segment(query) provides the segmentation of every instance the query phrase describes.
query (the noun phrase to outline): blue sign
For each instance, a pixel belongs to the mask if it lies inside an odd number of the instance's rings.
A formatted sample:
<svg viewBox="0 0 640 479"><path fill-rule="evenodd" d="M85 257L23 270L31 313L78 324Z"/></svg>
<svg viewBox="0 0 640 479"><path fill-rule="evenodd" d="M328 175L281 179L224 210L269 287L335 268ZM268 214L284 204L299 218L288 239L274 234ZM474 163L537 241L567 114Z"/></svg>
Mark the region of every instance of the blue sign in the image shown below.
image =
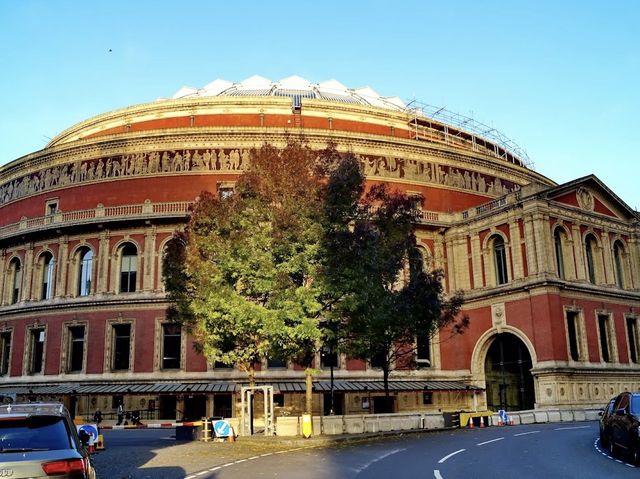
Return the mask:
<svg viewBox="0 0 640 479"><path fill-rule="evenodd" d="M97 441L98 435L98 430L96 425L92 424L85 424L77 426L77 430L79 434L81 430L88 434L87 435L93 439L93 441Z"/></svg>
<svg viewBox="0 0 640 479"><path fill-rule="evenodd" d="M228 421L224 420L218 420L213 422L213 430L216 437L229 437L231 434L231 427Z"/></svg>
<svg viewBox="0 0 640 479"><path fill-rule="evenodd" d="M500 410L499 409L498 414L502 423L504 424L508 424L508 416L505 410Z"/></svg>

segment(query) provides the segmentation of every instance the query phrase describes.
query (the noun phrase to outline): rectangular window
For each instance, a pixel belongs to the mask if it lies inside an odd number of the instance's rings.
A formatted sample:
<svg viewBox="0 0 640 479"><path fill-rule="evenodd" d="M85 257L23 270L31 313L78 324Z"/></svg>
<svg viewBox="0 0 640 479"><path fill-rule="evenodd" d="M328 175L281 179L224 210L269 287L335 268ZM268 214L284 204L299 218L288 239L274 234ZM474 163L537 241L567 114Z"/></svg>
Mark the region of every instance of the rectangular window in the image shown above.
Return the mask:
<svg viewBox="0 0 640 479"><path fill-rule="evenodd" d="M11 354L11 331L6 331L1 333L0 334L0 375L4 376L8 374L9 370L9 365Z"/></svg>
<svg viewBox="0 0 640 479"><path fill-rule="evenodd" d="M42 373L43 369L44 351L45 333L44 329L39 328L37 329L32 329L30 333L30 350L31 354L30 361L30 373L35 374Z"/></svg>
<svg viewBox="0 0 640 479"><path fill-rule="evenodd" d="M605 362L611 362L611 354L609 342L609 323L610 319L608 315L598 315L598 325L600 337L600 344L601 360Z"/></svg>
<svg viewBox="0 0 640 479"><path fill-rule="evenodd" d="M429 405L433 404L433 393L430 391L423 391L423 405Z"/></svg>
<svg viewBox="0 0 640 479"><path fill-rule="evenodd" d="M268 358L267 363L267 367L270 368L278 368L282 369L287 368L287 362L285 359L279 358Z"/></svg>
<svg viewBox="0 0 640 479"><path fill-rule="evenodd" d="M384 353L379 353L373 355L370 361L371 368L382 369L385 364L385 358L386 360Z"/></svg>
<svg viewBox="0 0 640 479"><path fill-rule="evenodd" d="M120 404L124 404L124 400L123 402L124 397L121 395L115 395L113 396L112 397L112 406L111 404L112 409L117 410L117 409Z"/></svg>
<svg viewBox="0 0 640 479"><path fill-rule="evenodd" d="M213 413L214 417L228 418L232 416L233 412L232 403L232 394L225 393L221 394L214 394L214 409Z"/></svg>
<svg viewBox="0 0 640 479"><path fill-rule="evenodd" d="M419 335L416 339L416 362L418 367L420 368L431 367L431 354L430 335Z"/></svg>
<svg viewBox="0 0 640 479"><path fill-rule="evenodd" d="M178 324L162 324L163 332L163 345L162 368L165 369L179 369L181 366L181 326Z"/></svg>
<svg viewBox="0 0 640 479"><path fill-rule="evenodd" d="M131 332L131 324L117 324L113 326L113 370L128 370L130 365L130 354Z"/></svg>
<svg viewBox="0 0 640 479"><path fill-rule="evenodd" d="M337 352L321 349L321 368L326 369L333 367L334 368L338 368L338 356Z"/></svg>
<svg viewBox="0 0 640 479"><path fill-rule="evenodd" d="M215 361L213 367L216 369L232 369L233 367L233 366L219 361Z"/></svg>
<svg viewBox="0 0 640 479"><path fill-rule="evenodd" d="M637 337L638 339L637 319L633 317L627 317L626 320L627 331L629 346L629 355L631 363L638 363L638 350Z"/></svg>
<svg viewBox="0 0 640 479"><path fill-rule="evenodd" d="M85 326L74 326L69 328L69 353L68 372L81 372L83 369L84 353L85 331Z"/></svg>
<svg viewBox="0 0 640 479"><path fill-rule="evenodd" d="M567 328L569 344L570 358L575 361L579 361L580 359L579 335L578 318L578 312L574 311L566 311Z"/></svg>
<svg viewBox="0 0 640 479"><path fill-rule="evenodd" d="M284 394L282 393L274 393L273 396L274 407L284 407Z"/></svg>
<svg viewBox="0 0 640 479"><path fill-rule="evenodd" d="M137 267L137 256L133 255L126 255L122 257L120 291L124 293L136 291Z"/></svg>

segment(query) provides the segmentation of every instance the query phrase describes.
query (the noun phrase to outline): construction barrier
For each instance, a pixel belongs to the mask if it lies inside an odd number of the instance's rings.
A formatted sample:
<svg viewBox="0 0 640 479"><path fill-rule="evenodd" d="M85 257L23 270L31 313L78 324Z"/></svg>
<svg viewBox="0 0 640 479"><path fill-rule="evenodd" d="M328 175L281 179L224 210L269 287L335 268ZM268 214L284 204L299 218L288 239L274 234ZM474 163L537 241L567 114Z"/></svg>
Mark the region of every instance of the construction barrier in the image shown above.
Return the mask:
<svg viewBox="0 0 640 479"><path fill-rule="evenodd" d="M466 427L470 428L477 427L485 427L491 424L489 419L494 413L490 411L478 411L474 412L460 412L460 427Z"/></svg>
<svg viewBox="0 0 640 479"><path fill-rule="evenodd" d="M102 434L100 434L99 433L98 438L96 445L96 450L104 450L105 448L104 438Z"/></svg>

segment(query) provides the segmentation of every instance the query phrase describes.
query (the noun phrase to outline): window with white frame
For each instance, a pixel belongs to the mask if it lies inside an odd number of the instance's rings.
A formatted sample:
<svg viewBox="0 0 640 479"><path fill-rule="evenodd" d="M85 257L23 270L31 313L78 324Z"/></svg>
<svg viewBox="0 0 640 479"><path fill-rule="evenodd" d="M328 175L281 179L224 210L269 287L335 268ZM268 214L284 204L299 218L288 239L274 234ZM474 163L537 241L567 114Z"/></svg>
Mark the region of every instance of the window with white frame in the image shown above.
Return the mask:
<svg viewBox="0 0 640 479"><path fill-rule="evenodd" d="M78 267L77 282L77 296L86 296L91 294L92 275L93 267L93 252L90 248L84 247L77 252Z"/></svg>
<svg viewBox="0 0 640 479"><path fill-rule="evenodd" d="M602 313L597 313L597 322L599 337L601 361L606 362L613 362L615 359L616 348L615 350L615 335L613 327L613 321L610 314Z"/></svg>
<svg viewBox="0 0 640 479"><path fill-rule="evenodd" d="M564 244L566 240L566 237L561 228L556 228L554 232L554 242L556 265L556 269L559 279L566 279L565 267L564 252Z"/></svg>
<svg viewBox="0 0 640 479"><path fill-rule="evenodd" d="M586 360L586 351L584 325L583 319L580 311L572 310L565 311L567 343L569 358L574 361L582 361Z"/></svg>
<svg viewBox="0 0 640 479"><path fill-rule="evenodd" d="M45 329L37 327L29 329L29 356L28 360L29 370L29 374L39 374L43 372L44 364Z"/></svg>
<svg viewBox="0 0 640 479"><path fill-rule="evenodd" d="M120 281L120 287L119 289L121 293L130 293L136 291L137 269L138 269L137 260L137 247L132 243L126 243L121 247Z"/></svg>
<svg viewBox="0 0 640 479"><path fill-rule="evenodd" d="M508 274L507 263L506 246L504 240L501 236L497 235L493 237L492 244L493 257L494 263L496 285L502 285L508 283Z"/></svg>
<svg viewBox="0 0 640 479"><path fill-rule="evenodd" d="M596 262L595 253L597 245L596 240L594 236L590 234L585 239L585 250L587 273L587 277L590 283L596 284Z"/></svg>
<svg viewBox="0 0 640 479"><path fill-rule="evenodd" d="M614 242L613 249L614 269L616 285L619 288L623 289L625 286L624 256L624 247L621 241L618 240Z"/></svg>
<svg viewBox="0 0 640 479"><path fill-rule="evenodd" d="M85 345L85 325L74 325L68 327L67 342L68 340L67 347L68 355L67 364L67 372L82 372L84 367Z"/></svg>
<svg viewBox="0 0 640 479"><path fill-rule="evenodd" d="M11 341L12 335L11 331L4 331L0 333L0 376L4 376L9 373L9 369L11 357Z"/></svg>
<svg viewBox="0 0 640 479"><path fill-rule="evenodd" d="M176 323L164 323L162 326L162 369L181 369L181 356L182 334L181 325Z"/></svg>
<svg viewBox="0 0 640 479"><path fill-rule="evenodd" d="M45 252L40 256L41 280L40 299L44 300L52 298L54 293L54 283L55 261L53 255L49 252Z"/></svg>
<svg viewBox="0 0 640 479"><path fill-rule="evenodd" d="M630 362L636 364L639 362L638 353L638 346L639 342L638 331L638 319L634 316L629 316L625 318L627 332L627 336L629 351L629 356Z"/></svg>
<svg viewBox="0 0 640 479"><path fill-rule="evenodd" d="M112 370L117 371L129 370L130 366L131 340L131 323L119 323L112 325Z"/></svg>
<svg viewBox="0 0 640 479"><path fill-rule="evenodd" d="M15 304L20 301L21 297L22 273L21 261L17 258L11 260L9 268L11 289L10 292L10 304Z"/></svg>

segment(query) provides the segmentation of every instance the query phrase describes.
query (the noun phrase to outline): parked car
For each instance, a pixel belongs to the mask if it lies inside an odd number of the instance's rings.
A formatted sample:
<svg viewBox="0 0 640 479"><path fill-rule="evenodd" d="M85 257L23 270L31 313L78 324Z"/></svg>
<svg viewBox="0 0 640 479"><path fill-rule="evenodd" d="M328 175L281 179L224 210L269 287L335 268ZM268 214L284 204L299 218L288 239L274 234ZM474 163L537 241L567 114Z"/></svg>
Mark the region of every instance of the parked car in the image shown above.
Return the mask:
<svg viewBox="0 0 640 479"><path fill-rule="evenodd" d="M613 456L619 455L626 452L633 460L636 464L640 463L640 392L633 393L629 392L625 392L618 395L613 401L611 413L607 415L603 422L602 428L603 428L604 441L608 446Z"/></svg>
<svg viewBox="0 0 640 479"><path fill-rule="evenodd" d="M600 411L599 430L600 443L602 447L609 447L609 440L608 442L609 430L608 426L609 422L609 419L613 411L614 404L616 398L612 398L609 402L605 408Z"/></svg>
<svg viewBox="0 0 640 479"><path fill-rule="evenodd" d="M66 408L60 403L20 403L0 405L0 475L14 479L55 477L59 479L95 479L96 475L88 450L82 443Z"/></svg>

